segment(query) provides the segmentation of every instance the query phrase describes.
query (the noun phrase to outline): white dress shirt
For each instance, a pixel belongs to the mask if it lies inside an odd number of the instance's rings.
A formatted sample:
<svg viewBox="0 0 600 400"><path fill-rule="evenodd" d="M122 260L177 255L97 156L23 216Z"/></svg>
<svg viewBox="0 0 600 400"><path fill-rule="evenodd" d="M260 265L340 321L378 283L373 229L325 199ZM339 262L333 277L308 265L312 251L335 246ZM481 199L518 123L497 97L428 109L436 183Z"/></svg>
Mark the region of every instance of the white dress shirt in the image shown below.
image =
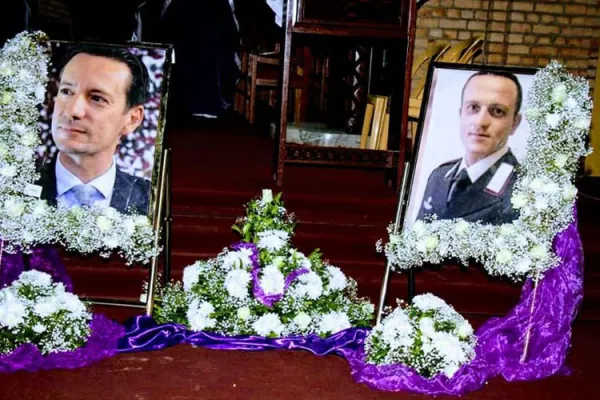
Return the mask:
<svg viewBox="0 0 600 400"><path fill-rule="evenodd" d="M57 196L57 202L72 207L76 205L80 205L75 195L71 189L77 185L84 184L81 180L65 168L58 156L55 169ZM92 204L107 208L110 204L113 190L116 178L116 164L114 159L108 171L87 183L97 190Z"/></svg>
<svg viewBox="0 0 600 400"><path fill-rule="evenodd" d="M489 168L493 165L502 157L508 152L508 146L506 143L504 146L495 152L471 165L472 166L467 166L465 158L463 157L459 166L455 176L457 176L462 170L466 168L467 173L472 183L476 182L480 177L486 173Z"/></svg>

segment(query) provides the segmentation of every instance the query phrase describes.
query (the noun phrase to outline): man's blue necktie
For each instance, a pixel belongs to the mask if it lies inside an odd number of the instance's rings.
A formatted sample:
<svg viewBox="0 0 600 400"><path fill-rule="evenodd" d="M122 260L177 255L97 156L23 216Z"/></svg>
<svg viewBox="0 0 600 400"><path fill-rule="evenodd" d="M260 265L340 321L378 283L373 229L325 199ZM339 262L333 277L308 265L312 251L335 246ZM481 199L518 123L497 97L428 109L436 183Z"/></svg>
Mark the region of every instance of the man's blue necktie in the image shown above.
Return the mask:
<svg viewBox="0 0 600 400"><path fill-rule="evenodd" d="M97 190L94 186L86 184L80 184L73 187L72 190L76 198L79 205L84 206L91 207L94 201L95 193L96 195Z"/></svg>

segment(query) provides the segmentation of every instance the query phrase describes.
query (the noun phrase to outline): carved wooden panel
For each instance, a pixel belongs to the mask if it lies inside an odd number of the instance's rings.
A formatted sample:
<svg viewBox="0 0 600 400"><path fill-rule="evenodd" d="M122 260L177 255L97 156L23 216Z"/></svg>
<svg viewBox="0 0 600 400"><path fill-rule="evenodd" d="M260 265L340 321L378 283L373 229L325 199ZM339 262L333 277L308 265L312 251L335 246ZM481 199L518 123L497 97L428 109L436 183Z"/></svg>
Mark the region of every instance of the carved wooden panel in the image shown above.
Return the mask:
<svg viewBox="0 0 600 400"><path fill-rule="evenodd" d="M296 0L298 3L298 21L302 22L319 21L323 23L327 22L336 23L356 23L394 25L398 25L400 22L399 17L401 13L401 4L411 0Z"/></svg>
<svg viewBox="0 0 600 400"><path fill-rule="evenodd" d="M349 166L359 166L365 168L388 168L393 166L397 154L385 151L377 151L373 150L369 151L362 149L334 147L316 147L312 146L288 144L286 147L286 163L334 164L339 165L341 164Z"/></svg>

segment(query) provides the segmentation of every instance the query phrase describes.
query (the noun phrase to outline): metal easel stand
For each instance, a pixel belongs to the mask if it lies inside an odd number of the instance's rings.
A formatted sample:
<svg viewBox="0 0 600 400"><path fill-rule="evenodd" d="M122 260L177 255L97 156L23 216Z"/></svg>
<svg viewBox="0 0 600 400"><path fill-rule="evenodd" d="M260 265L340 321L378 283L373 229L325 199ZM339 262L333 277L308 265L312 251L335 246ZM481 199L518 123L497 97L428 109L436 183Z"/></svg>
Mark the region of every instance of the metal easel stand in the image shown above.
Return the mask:
<svg viewBox="0 0 600 400"><path fill-rule="evenodd" d="M164 231L163 235L164 239L164 262L163 271L166 282L170 281L171 265L171 195L171 165L170 148L165 148L163 154L158 185L157 205L154 217L153 228L156 233L154 244L157 248L160 244L160 228L163 227ZM150 276L147 297L145 304L138 301L132 301L112 299L106 299L90 298L85 302L97 305L122 307L137 308L142 308L146 310L146 315L151 316L153 311L157 280L159 259L160 255L152 257L150 268Z"/></svg>
<svg viewBox="0 0 600 400"><path fill-rule="evenodd" d="M392 234L395 235L399 234L403 226L404 220L402 219L406 203L405 198L407 189L410 165L410 162L405 162L402 181L398 199L394 227ZM386 265L386 267L382 281L379 302L376 319L376 325L380 324L384 306L386 301L387 293L389 285L389 279L391 271L391 264L388 258ZM408 269L408 301L410 302L414 296L414 291L415 283L413 269Z"/></svg>

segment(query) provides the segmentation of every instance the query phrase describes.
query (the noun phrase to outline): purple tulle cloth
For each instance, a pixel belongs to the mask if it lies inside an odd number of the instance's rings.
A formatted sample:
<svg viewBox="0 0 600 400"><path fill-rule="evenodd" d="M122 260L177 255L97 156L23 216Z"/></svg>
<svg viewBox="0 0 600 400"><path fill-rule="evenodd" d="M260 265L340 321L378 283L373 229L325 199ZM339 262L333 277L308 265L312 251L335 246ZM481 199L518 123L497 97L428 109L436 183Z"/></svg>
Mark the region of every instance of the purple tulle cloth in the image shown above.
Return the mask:
<svg viewBox="0 0 600 400"><path fill-rule="evenodd" d="M124 334L124 327L100 314L95 314L91 323L92 332L86 344L82 347L72 351L60 352L42 355L33 344L25 344L19 347L9 354L0 356L0 373L5 373L19 371L33 371L47 369L71 369L85 366L102 359L114 356L117 352L118 341ZM34 270L45 272L51 275L54 282L63 282L67 291L72 292L72 283L56 249L49 247L34 248L32 253L25 255L21 253L11 254L3 253L0 267L0 288L10 285L23 271Z"/></svg>
<svg viewBox="0 0 600 400"><path fill-rule="evenodd" d="M72 369L85 366L102 359L114 356L117 352L117 345L119 338L123 335L124 331L123 327L119 324L108 319L102 315L96 314L93 319L91 325L92 333L89 338L87 343L82 347L72 351L52 353L44 356L39 351L33 344L25 344L19 347L7 355L0 355L0 373L6 373L20 371L34 371L48 369Z"/></svg>
<svg viewBox="0 0 600 400"><path fill-rule="evenodd" d="M137 316L128 321L125 334L119 342L119 351L123 353L158 350L178 344L187 344L215 349L228 350L252 350L256 351L278 349L301 349L309 351L316 355L324 355L337 353L341 349L354 346L364 342L368 329L353 328L344 330L326 338L322 338L317 335L299 336L293 336L281 338L267 338L259 336L226 336L204 331L196 332L189 330L183 325L174 323L158 324L149 316Z"/></svg>
<svg viewBox="0 0 600 400"><path fill-rule="evenodd" d="M478 344L476 350L476 358L469 364L463 366L450 380L441 374L429 380L419 376L413 370L400 365L376 366L364 363L364 349L343 348L339 352L350 362L353 379L374 388L387 391L406 391L431 395L462 395L481 388L491 378L501 375L508 381L527 381L540 379L556 374L565 374L569 372L564 363L571 343L571 326L583 299L583 251L575 221L569 227L555 238L553 248L562 261L558 267L547 272L539 284L536 295L531 281L527 281L523 288L519 303L504 317L490 319L477 330ZM527 355L522 363L527 333L530 329L530 340ZM535 297L533 315L530 310Z"/></svg>
<svg viewBox="0 0 600 400"><path fill-rule="evenodd" d="M54 282L62 282L65 286L66 290L72 292L73 288L72 282L66 271L65 267L61 261L58 251L54 248L47 246L41 246L33 249L30 254L25 254L18 252L14 254L2 253L0 264L0 288L9 285L18 278L21 273L28 270L36 270L50 274Z"/></svg>

